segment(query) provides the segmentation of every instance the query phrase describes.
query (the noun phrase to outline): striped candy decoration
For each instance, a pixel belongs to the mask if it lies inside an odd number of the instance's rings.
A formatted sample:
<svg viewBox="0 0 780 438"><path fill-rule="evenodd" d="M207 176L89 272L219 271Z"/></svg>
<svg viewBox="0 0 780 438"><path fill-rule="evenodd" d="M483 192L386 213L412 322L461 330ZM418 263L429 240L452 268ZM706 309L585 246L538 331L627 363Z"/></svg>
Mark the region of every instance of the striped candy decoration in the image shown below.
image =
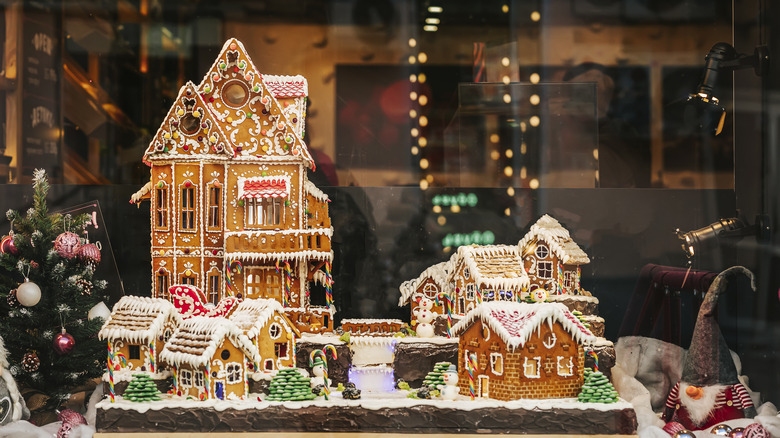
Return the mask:
<svg viewBox="0 0 780 438"><path fill-rule="evenodd" d="M476 362L476 355L473 353L467 356L467 368L469 375L469 388L470 392L471 400L475 400L474 371L477 367Z"/></svg>
<svg viewBox="0 0 780 438"><path fill-rule="evenodd" d="M153 373L155 372L155 341L153 338L151 342L149 345L149 356L150 372Z"/></svg>
<svg viewBox="0 0 780 438"><path fill-rule="evenodd" d="M230 273L235 269L235 274L241 274L243 271L243 266L240 261L236 260L232 260L228 265L228 270L225 277L227 286L227 290L230 296L236 295L238 291L236 289L232 281Z"/></svg>
<svg viewBox="0 0 780 438"><path fill-rule="evenodd" d="M556 294L560 295L564 293L563 277L563 273L562 264L558 262L558 293Z"/></svg>
<svg viewBox="0 0 780 438"><path fill-rule="evenodd" d="M328 307L332 307L333 303L332 285L333 283L331 271L331 263L328 261L325 262L326 274L326 303Z"/></svg>
<svg viewBox="0 0 780 438"><path fill-rule="evenodd" d="M586 355L593 357L594 361L594 371L599 371L598 364L598 358L597 354L593 351L592 350L588 350L586 353Z"/></svg>
<svg viewBox="0 0 780 438"><path fill-rule="evenodd" d="M451 333L452 321L451 312L452 304L450 296L444 292L437 294L435 300L437 306L441 305L439 301L439 297L444 297L442 301L443 301L444 308L447 314L447 325L446 327L447 337L451 339Z"/></svg>
<svg viewBox="0 0 780 438"><path fill-rule="evenodd" d="M113 361L114 355L112 352L111 344L112 343L108 342L107 362L107 366L109 377L109 390L111 403L115 403L114 375L113 377Z"/></svg>

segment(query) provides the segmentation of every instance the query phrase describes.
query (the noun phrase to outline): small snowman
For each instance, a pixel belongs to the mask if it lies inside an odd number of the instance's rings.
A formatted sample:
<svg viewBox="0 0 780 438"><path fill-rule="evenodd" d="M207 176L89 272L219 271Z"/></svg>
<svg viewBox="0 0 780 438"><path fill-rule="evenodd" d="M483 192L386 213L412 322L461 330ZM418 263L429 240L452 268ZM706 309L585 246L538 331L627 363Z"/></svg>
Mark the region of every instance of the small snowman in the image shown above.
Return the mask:
<svg viewBox="0 0 780 438"><path fill-rule="evenodd" d="M325 363L321 357L315 357L313 361L312 370L314 377L311 378L311 384L312 388L322 385L325 386L326 383L325 378Z"/></svg>
<svg viewBox="0 0 780 438"><path fill-rule="evenodd" d="M447 371L443 374L442 378L445 385L440 389L442 399L447 400L455 400L455 399L459 392L459 388L457 386L458 380L458 376L457 371L455 365L450 365Z"/></svg>
<svg viewBox="0 0 780 438"><path fill-rule="evenodd" d="M418 322L416 329L417 336L427 338L434 336L434 328L432 324L433 321L437 315L437 312L432 311L433 303L430 299L424 298L420 298L418 301L418 307L413 312Z"/></svg>

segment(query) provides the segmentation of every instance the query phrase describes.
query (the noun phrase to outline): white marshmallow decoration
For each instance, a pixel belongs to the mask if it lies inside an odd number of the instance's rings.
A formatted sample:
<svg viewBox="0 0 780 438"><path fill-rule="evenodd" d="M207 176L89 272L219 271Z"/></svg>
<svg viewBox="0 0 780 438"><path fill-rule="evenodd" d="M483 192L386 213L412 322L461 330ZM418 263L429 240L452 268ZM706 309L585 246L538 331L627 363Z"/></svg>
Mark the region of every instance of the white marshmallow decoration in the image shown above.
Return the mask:
<svg viewBox="0 0 780 438"><path fill-rule="evenodd" d="M415 329L418 337L433 337L435 333L433 325L431 324L437 315L437 312L432 311L433 303L431 300L422 297L419 301L419 306L413 311L418 323Z"/></svg>
<svg viewBox="0 0 780 438"><path fill-rule="evenodd" d="M445 400L455 400L459 392L459 388L457 387L458 379L458 375L456 370L454 366L451 366L449 370L444 373L442 377L444 382L445 386L441 388L441 397Z"/></svg>
<svg viewBox="0 0 780 438"><path fill-rule="evenodd" d="M31 307L36 305L39 303L41 296L41 291L38 285L33 282L29 281L29 279L25 279L25 282L17 288L17 299L19 303L27 307Z"/></svg>
<svg viewBox="0 0 780 438"><path fill-rule="evenodd" d="M97 304L90 309L88 313L88 319L92 320L96 318L100 318L105 321L110 317L111 311L102 300L101 302Z"/></svg>

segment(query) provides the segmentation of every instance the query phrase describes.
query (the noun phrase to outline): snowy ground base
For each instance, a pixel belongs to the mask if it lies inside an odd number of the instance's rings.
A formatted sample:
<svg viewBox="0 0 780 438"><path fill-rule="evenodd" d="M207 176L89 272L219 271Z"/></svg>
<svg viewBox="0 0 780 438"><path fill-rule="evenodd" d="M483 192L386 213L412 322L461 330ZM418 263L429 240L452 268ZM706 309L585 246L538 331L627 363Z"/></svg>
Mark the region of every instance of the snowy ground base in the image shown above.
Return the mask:
<svg viewBox="0 0 780 438"><path fill-rule="evenodd" d="M389 432L434 433L611 434L635 434L637 423L632 405L624 401L611 404L580 403L573 399L549 400L522 400L507 402L492 400L474 400L461 396L454 401L409 399L404 390L389 393L365 393L361 400L344 400L339 392L332 393L329 400L320 399L309 402L272 402L258 401L255 394L249 400L237 401L214 400L203 402L169 397L158 402L135 403L118 398L114 404L105 399L97 405L97 432L278 432Z"/></svg>

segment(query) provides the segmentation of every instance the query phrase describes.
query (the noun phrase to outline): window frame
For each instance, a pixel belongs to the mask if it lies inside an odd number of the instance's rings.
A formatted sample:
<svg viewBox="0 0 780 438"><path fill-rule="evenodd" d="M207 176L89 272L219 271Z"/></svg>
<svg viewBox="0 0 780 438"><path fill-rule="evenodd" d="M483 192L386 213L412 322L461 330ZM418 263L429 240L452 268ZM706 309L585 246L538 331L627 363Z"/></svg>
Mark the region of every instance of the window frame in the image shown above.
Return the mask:
<svg viewBox="0 0 780 438"><path fill-rule="evenodd" d="M179 231L189 233L196 233L197 224L197 210L196 206L197 200L197 196L196 185L190 181L186 181L181 187L181 197L179 201L180 210ZM190 186L186 186L187 182L189 182Z"/></svg>
<svg viewBox="0 0 780 438"><path fill-rule="evenodd" d="M210 231L219 231L221 228L221 205L222 187L215 184L217 183L213 183L208 186L207 197L208 195L207 204L208 213L207 216L207 229Z"/></svg>
<svg viewBox="0 0 780 438"><path fill-rule="evenodd" d="M553 265L553 261L547 261L539 260L536 269L538 278L546 280L552 279L555 271Z"/></svg>
<svg viewBox="0 0 780 438"><path fill-rule="evenodd" d="M503 375L503 355L500 353L490 353L491 371L494 375Z"/></svg>
<svg viewBox="0 0 780 438"><path fill-rule="evenodd" d="M168 231L170 228L170 217L169 213L170 209L170 197L167 183L161 181L164 187L155 187L155 225L154 229L160 231ZM163 202L159 199L164 197Z"/></svg>
<svg viewBox="0 0 780 438"><path fill-rule="evenodd" d="M237 384L243 382L243 369L241 364L237 362L231 362L225 364L226 381L227 384Z"/></svg>
<svg viewBox="0 0 780 438"><path fill-rule="evenodd" d="M526 356L523 363L523 373L524 377L531 379L537 379L541 378L541 357L539 356L530 357ZM530 358L532 362L528 362Z"/></svg>
<svg viewBox="0 0 780 438"><path fill-rule="evenodd" d="M193 375L191 370L183 369L179 371L179 386L188 388L192 387L192 379Z"/></svg>
<svg viewBox="0 0 780 438"><path fill-rule="evenodd" d="M245 223L245 228L268 228L277 227L284 224L285 213L284 198L280 197L261 197L257 198L251 197L244 199ZM273 209L270 215L274 216L274 220L268 221L269 214L268 209Z"/></svg>

